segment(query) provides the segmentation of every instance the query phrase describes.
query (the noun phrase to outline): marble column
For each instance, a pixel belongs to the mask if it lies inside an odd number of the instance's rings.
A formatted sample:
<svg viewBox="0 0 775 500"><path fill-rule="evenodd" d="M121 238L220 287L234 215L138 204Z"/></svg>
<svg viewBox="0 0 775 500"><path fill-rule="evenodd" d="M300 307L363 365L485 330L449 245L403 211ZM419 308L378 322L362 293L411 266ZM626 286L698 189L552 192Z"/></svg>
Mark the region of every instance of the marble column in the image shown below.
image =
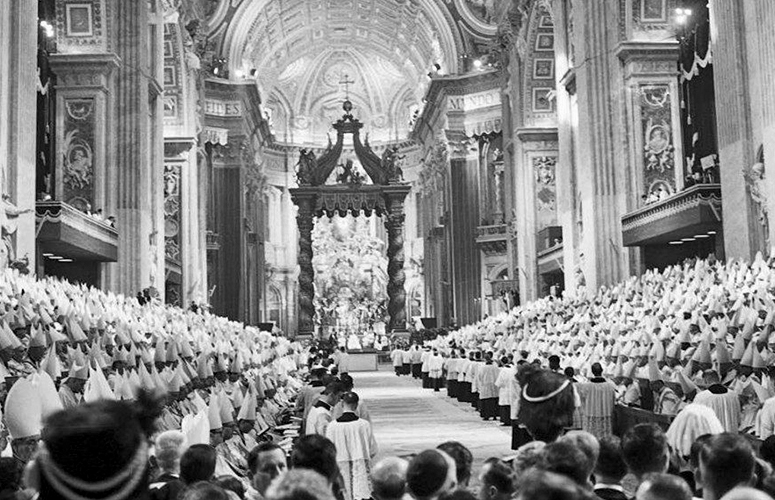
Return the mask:
<svg viewBox="0 0 775 500"><path fill-rule="evenodd" d="M716 111L718 146L724 210L724 240L726 257L750 259L758 251L775 245L775 158L775 79L772 73L772 62L775 55L775 35L770 27L775 20L775 5L771 2L729 2L721 0L710 0L712 52L716 93ZM750 189L743 171L759 161L758 154L761 148L763 152L765 169L762 191L767 193L766 205L769 213L769 242L762 241L766 236L759 220L759 206L750 200ZM738 207L750 207L744 211Z"/></svg>
<svg viewBox="0 0 775 500"><path fill-rule="evenodd" d="M615 2L574 2L574 26L577 31L575 61L585 61L575 69L578 104L578 180L584 237L581 244L581 263L587 287L594 290L601 286L618 282L627 275L626 254L622 248L620 196L624 196L622 183L624 162L621 157L622 101L617 91L621 81L620 68L612 51L617 41L617 31L609 28L618 24L618 9Z"/></svg>
<svg viewBox="0 0 775 500"><path fill-rule="evenodd" d="M118 261L111 289L133 296L142 289L151 285L151 274L155 275L164 263L157 258L164 245L158 242L164 236L154 232L154 215L152 211L152 169L159 166L152 165L152 129L149 117L151 113L151 88L148 30L148 2L132 2L112 0L115 11L117 39L115 43L116 52L122 63L116 76L115 163L108 174L113 182L112 189L116 191L117 225L119 233Z"/></svg>
<svg viewBox="0 0 775 500"><path fill-rule="evenodd" d="M297 222L299 234L298 246L299 284L298 307L298 333L304 335L314 334L315 329L314 322L315 311L314 300L314 269L312 261L313 254L312 243L312 232L314 224L314 217L313 210L315 198L308 196L300 197L296 196L294 201L298 205Z"/></svg>
<svg viewBox="0 0 775 500"><path fill-rule="evenodd" d="M10 196L10 200L19 210L26 211L17 217L14 249L17 258L29 257L31 271L35 266L35 207L37 96L36 56L38 27L37 22L37 2L26 0L3 0L0 4L0 191Z"/></svg>
<svg viewBox="0 0 775 500"><path fill-rule="evenodd" d="M452 295L454 319L459 326L477 322L481 317L481 305L475 300L481 297L481 253L476 242L477 228L480 222L479 203L479 155L476 141L465 137L462 132L449 132L450 142L449 177L447 197L449 213L447 240L449 258L448 267L452 285L450 291Z"/></svg>

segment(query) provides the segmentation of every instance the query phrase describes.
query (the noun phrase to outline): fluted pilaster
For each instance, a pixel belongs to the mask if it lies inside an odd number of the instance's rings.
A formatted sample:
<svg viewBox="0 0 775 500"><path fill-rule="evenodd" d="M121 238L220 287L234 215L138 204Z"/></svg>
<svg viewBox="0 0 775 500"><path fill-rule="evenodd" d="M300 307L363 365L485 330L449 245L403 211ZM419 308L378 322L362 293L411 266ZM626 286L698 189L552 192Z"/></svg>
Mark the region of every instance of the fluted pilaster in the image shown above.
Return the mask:
<svg viewBox="0 0 775 500"><path fill-rule="evenodd" d="M155 240L152 234L151 191L151 156L150 152L149 99L148 16L148 2L113 0L116 17L116 51L122 63L117 72L116 87L116 160L112 178L116 179L117 225L119 232L119 244L116 283L117 290L132 295L150 284L152 254L157 252L159 247L149 248Z"/></svg>
<svg viewBox="0 0 775 500"><path fill-rule="evenodd" d="M615 89L620 81L612 50L616 43L616 30L611 30L610 26L615 25L618 18L615 2L579 2L578 14L574 10L574 26L581 27L578 40L583 41L583 57L575 59L585 61L576 68L579 122L578 126L579 166L578 186L581 198L583 233L581 240L582 266L587 286L593 288L618 281L626 274L621 240L620 209L617 189L621 183L617 176L623 175L625 165L617 156L618 144L615 129L621 125L616 119L622 114L623 103Z"/></svg>
<svg viewBox="0 0 775 500"><path fill-rule="evenodd" d="M35 268L35 224L34 207L35 203L36 145L36 67L35 63L37 46L37 3L26 0L4 0L0 6L0 181L1 195L9 195L13 204L19 209L28 211L17 218L17 232L12 236L16 258L29 257L31 270Z"/></svg>

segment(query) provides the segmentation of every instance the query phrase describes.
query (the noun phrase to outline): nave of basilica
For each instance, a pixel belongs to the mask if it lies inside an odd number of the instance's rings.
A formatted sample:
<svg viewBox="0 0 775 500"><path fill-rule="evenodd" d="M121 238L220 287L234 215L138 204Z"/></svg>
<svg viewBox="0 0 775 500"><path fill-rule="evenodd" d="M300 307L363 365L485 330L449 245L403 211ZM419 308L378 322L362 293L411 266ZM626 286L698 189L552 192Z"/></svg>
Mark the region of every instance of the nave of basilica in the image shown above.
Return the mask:
<svg viewBox="0 0 775 500"><path fill-rule="evenodd" d="M470 433L468 457L484 472L470 484L488 484L487 457L506 458L516 474L526 442L549 442L537 460L553 475L552 456L578 454L585 437L559 437L566 431L590 433L603 454L612 433L621 437L622 468L638 481L622 488L633 499L646 474L627 460L627 438L635 447L664 442L672 463L686 473L693 441L703 432L742 439L743 455L766 461L766 440L775 430L775 260L775 177L768 169L775 151L775 0L0 0L0 403L0 456L36 464L45 473L80 436L44 432L93 408L108 421L133 404L140 436L160 437L144 428L143 411L156 418L155 431L177 432L217 450L217 471L237 477L256 499L285 500L280 491L259 483L255 454L282 449L290 467L307 433L328 436L316 419L345 423L368 420L380 449L354 462L337 458L343 476L367 478L378 458L411 458L405 491L417 500L440 499L450 455L424 456L421 450ZM438 489L425 493L411 488L411 470L423 456L443 469ZM336 500L355 500L363 484L334 485ZM591 461L582 488L611 479ZM157 415L151 406L150 392L167 395ZM651 442L631 431L650 424ZM72 469L64 479L87 488ZM138 464L151 451L137 444Z"/></svg>
<svg viewBox="0 0 775 500"><path fill-rule="evenodd" d="M422 317L439 327L461 326L547 295L612 285L630 276L695 257L749 258L770 248L774 230L767 220L775 201L775 182L765 167L771 156L775 94L769 68L775 43L765 27L773 15L771 2L671 0L541 1L408 0L404 1L158 0L143 2L52 0L3 2L0 20L0 162L4 206L2 259L9 265L127 295L150 294L167 304L209 306L212 312L253 325L273 323L285 331L310 333L314 290L325 286L300 264L306 259L303 225L334 214L320 201L298 220L297 173L308 154L319 160L337 140L336 122L349 115L360 123L362 151L376 165L393 148L403 176L392 183L411 186L392 220L378 207L371 234L381 240L378 288L402 289L400 319L393 323L382 313L385 328L419 325ZM336 185L357 196L382 182L369 176L347 129L333 175L314 184ZM388 223L401 217L402 250L392 266L404 285L390 282L384 258L390 248ZM343 199L342 215L374 210L368 197ZM362 189L339 173L350 164ZM385 292L377 305L387 312Z"/></svg>

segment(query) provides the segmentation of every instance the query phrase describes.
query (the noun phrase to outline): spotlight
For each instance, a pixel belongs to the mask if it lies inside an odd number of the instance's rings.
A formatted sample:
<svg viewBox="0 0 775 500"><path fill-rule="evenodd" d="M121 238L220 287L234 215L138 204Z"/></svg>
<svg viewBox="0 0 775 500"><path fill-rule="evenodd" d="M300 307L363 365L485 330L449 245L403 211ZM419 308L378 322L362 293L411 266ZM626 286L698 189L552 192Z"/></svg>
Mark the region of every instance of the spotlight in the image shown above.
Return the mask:
<svg viewBox="0 0 775 500"><path fill-rule="evenodd" d="M676 21L678 24L683 25L687 23L688 19L692 14L692 9L675 8Z"/></svg>
<svg viewBox="0 0 775 500"><path fill-rule="evenodd" d="M241 79L245 77L245 72L241 69L237 69L235 72L235 76L239 79Z"/></svg>
<svg viewBox="0 0 775 500"><path fill-rule="evenodd" d="M671 245L680 245L684 243L681 241L672 241L668 243Z"/></svg>
<svg viewBox="0 0 775 500"><path fill-rule="evenodd" d="M217 76L219 74L220 70L220 68L216 67L213 70L213 74Z"/></svg>
<svg viewBox="0 0 775 500"><path fill-rule="evenodd" d="M473 62L473 66L478 69L481 68L482 64L482 61L478 59L475 59Z"/></svg>
<svg viewBox="0 0 775 500"><path fill-rule="evenodd" d="M59 260L61 261L59 262L64 263L72 263L73 261L72 259L64 258L63 258Z"/></svg>
<svg viewBox="0 0 775 500"><path fill-rule="evenodd" d="M48 38L53 38L55 33L54 28L49 22L45 20L41 20L40 22L40 26L44 29L45 33Z"/></svg>

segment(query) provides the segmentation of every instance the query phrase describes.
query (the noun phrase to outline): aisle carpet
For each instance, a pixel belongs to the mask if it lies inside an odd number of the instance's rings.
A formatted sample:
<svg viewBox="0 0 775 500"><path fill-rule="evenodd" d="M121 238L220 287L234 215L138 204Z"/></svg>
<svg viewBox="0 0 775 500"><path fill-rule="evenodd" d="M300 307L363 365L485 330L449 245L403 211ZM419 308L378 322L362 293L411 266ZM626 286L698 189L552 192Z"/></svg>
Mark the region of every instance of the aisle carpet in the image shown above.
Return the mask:
<svg viewBox="0 0 775 500"><path fill-rule="evenodd" d="M437 393L427 389L422 389L420 381L404 376L398 377L387 367L381 367L381 371L374 372L352 373L355 383L355 390L368 406L379 450L377 459L387 456L394 455L406 457L449 440L457 440L467 446L474 455L474 475L478 472L484 460L492 456L503 457L511 454L510 446L511 432L509 427L501 427L500 422L482 420L471 406L447 397L444 389Z"/></svg>

